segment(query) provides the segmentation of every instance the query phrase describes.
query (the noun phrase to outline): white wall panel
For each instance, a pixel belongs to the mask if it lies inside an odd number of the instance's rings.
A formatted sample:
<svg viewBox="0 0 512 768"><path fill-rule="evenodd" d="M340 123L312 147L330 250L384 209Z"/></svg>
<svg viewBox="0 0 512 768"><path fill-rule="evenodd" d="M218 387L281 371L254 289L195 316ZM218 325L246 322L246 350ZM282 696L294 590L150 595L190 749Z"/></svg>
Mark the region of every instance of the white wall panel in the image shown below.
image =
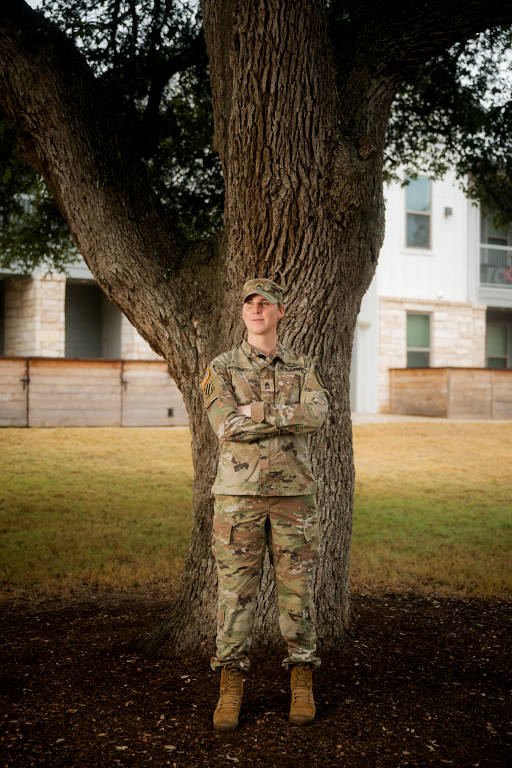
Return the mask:
<svg viewBox="0 0 512 768"><path fill-rule="evenodd" d="M378 290L379 296L455 301L466 301L468 297L468 207L466 197L457 186L453 177L449 176L444 180L432 183L431 210L431 224L432 250L406 248L405 238L406 213L405 202L405 189L398 184L389 185L385 190L386 206L386 235L379 261L378 271L379 277ZM445 216L445 208L451 208L453 214Z"/></svg>

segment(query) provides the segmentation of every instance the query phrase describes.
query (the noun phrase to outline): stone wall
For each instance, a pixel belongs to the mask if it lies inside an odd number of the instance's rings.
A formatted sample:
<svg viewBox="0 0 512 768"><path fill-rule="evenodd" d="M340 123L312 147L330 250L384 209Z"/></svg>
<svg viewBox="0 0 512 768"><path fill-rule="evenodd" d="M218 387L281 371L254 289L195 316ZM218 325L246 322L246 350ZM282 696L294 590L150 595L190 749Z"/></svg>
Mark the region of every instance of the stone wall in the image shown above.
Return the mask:
<svg viewBox="0 0 512 768"><path fill-rule="evenodd" d="M64 318L65 276L48 274L25 278L13 278L5 280L4 356L31 356L64 357L64 347L65 325Z"/></svg>
<svg viewBox="0 0 512 768"><path fill-rule="evenodd" d="M486 307L464 303L451 303L439 301L397 299L381 297L379 303L379 375L378 400L380 412L389 412L389 368L405 368L407 359L406 346L406 316L408 311L421 312L431 315L430 336L430 367L454 366L463 367L484 367L486 363L485 341L486 337Z"/></svg>
<svg viewBox="0 0 512 768"><path fill-rule="evenodd" d="M121 326L121 355L124 360L158 360L162 358L154 352L149 345L139 334L123 314Z"/></svg>

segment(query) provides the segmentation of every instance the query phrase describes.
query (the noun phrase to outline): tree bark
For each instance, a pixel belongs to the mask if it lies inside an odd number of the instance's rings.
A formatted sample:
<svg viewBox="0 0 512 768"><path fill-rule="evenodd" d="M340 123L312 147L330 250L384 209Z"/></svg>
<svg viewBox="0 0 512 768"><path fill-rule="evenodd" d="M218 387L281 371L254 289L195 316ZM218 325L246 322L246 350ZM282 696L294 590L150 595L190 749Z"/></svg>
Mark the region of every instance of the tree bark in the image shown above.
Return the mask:
<svg viewBox="0 0 512 768"><path fill-rule="evenodd" d="M162 654L212 650L216 609L216 572L210 549L212 506L211 492L218 449L202 406L199 383L210 359L241 342L244 328L241 318L240 289L247 277L269 276L285 284L287 315L280 327L280 338L285 345L314 356L323 368L332 396L327 425L310 442L319 485L318 498L321 528L320 558L315 578L318 634L323 649L342 643L349 618L349 550L354 479L349 396L349 376L353 334L360 301L373 276L384 233L382 167L385 131L391 103L402 74L386 58L390 43L379 61L378 46L358 47L368 28L344 39L345 53L335 66L325 8L315 0L204 0L204 30L210 64L216 147L222 162L226 187L225 226L214 241L185 246L177 242L173 227L150 192L143 169L128 156L117 126L85 62L65 37L19 0L5 0L0 11L0 79L2 108L16 128L21 152L46 179L96 280L155 350L168 360L170 373L182 393L189 413L195 475L193 531L181 585L168 621L144 641L146 647ZM272 573L266 564L254 629L258 640L272 644L278 637ZM437 26L434 49L443 50L442 29ZM391 27L397 41L408 19Z"/></svg>

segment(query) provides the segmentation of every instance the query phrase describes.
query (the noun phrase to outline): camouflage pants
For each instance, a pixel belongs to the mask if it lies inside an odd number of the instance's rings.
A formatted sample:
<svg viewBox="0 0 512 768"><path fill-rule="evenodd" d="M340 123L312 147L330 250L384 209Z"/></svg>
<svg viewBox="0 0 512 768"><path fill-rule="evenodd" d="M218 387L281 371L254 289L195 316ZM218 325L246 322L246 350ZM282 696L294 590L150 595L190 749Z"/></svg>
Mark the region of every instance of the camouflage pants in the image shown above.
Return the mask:
<svg viewBox="0 0 512 768"><path fill-rule="evenodd" d="M294 496L250 496L216 495L212 545L217 564L219 600L216 655L211 662L212 669L223 666L234 666L241 669L249 669L248 655L267 538L267 528L269 528L269 546L275 571L281 633L288 647L288 654L282 664L287 667L298 662L309 662L315 667L320 666L320 659L315 655L316 643L311 575L318 549L318 529L316 500L314 495Z"/></svg>

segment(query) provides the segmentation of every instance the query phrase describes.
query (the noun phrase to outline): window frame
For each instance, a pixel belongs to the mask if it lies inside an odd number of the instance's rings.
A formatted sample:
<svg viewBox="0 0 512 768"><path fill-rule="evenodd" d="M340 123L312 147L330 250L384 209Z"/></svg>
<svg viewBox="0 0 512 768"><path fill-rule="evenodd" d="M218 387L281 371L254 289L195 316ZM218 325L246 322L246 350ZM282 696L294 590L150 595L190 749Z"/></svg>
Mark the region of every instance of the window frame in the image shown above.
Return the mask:
<svg viewBox="0 0 512 768"><path fill-rule="evenodd" d="M512 288L512 226L502 235L489 235L488 230L488 226L491 222L491 214L487 215L480 208L479 235L478 279L480 286L509 289ZM492 251L504 254L504 261L509 263L510 266L504 263L503 268L511 277L503 282L488 282L482 280L482 267L493 268L500 269L502 265L489 265L489 263L483 263L482 256L484 250L488 252ZM491 243L488 239L493 238L506 241L506 244Z"/></svg>
<svg viewBox="0 0 512 768"><path fill-rule="evenodd" d="M405 249L414 252L418 251L423 254L432 252L433 232L433 223L432 219L433 203L433 187L432 180L427 176L420 175L415 178L408 177L409 184L405 185L404 193L405 197L404 202L405 217L404 224L404 235ZM411 183L420 179L426 179L429 184L429 210L428 212L411 209L407 207L407 190ZM428 246L414 245L409 245L407 227L409 215L421 215L427 217L429 222L428 232L429 236L429 242Z"/></svg>
<svg viewBox="0 0 512 768"><path fill-rule="evenodd" d="M504 368L492 368L492 370L500 370L509 369L510 365L510 352L511 330L511 325L505 322L491 322L486 324L486 342L485 340L486 348L486 367L490 370L489 359L505 359L505 364ZM506 342L505 347L506 351L504 355L489 355L487 346L488 344L488 330L490 326L495 327L504 327L506 332Z"/></svg>
<svg viewBox="0 0 512 768"><path fill-rule="evenodd" d="M432 313L419 310L406 310L406 369L423 368L431 368L432 346ZM408 317L414 315L428 318L429 334L429 347L409 347L407 343ZM410 352L415 352L428 353L428 364L425 366L410 366L408 358Z"/></svg>

